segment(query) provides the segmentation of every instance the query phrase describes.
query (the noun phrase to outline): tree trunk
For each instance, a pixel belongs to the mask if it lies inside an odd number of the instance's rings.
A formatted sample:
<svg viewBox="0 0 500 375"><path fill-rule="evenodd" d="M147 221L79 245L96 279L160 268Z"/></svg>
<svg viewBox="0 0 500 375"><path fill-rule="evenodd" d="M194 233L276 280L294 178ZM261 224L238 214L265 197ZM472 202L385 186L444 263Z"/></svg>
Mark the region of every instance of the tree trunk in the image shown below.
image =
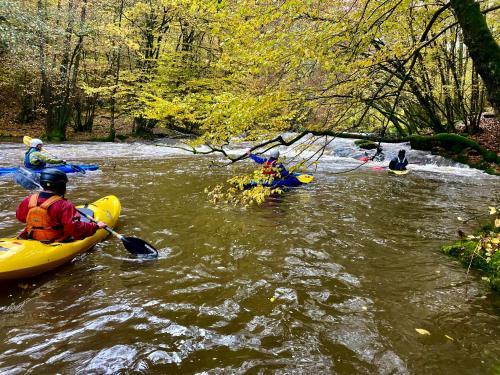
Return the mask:
<svg viewBox="0 0 500 375"><path fill-rule="evenodd" d="M52 125L52 119L54 111L54 107L52 102L53 90L47 71L46 58L47 38L42 27L39 32L38 48L39 54L38 58L41 81L41 94L44 106L47 112L46 118L45 129L46 135L48 139L52 139L53 135L56 139L61 137L59 129L55 130ZM43 5L41 0L37 0L37 13L41 22L46 20L46 10ZM63 133L63 139L66 137Z"/></svg>
<svg viewBox="0 0 500 375"><path fill-rule="evenodd" d="M497 116L500 116L500 47L494 38L487 24L485 17L481 12L479 3L474 0L450 0L450 4L454 12L460 26L463 32L464 42L468 49L471 58L474 62L475 66L485 85L490 103L493 107Z"/></svg>
<svg viewBox="0 0 500 375"><path fill-rule="evenodd" d="M108 140L114 141L116 134L115 119L116 121L116 100L117 88L119 83L121 63L121 46L118 46L117 50L113 43L114 48L113 51L113 62L116 66L114 74L114 87L112 91L111 98L111 117L110 126L108 132ZM119 11L118 20L118 28L121 29L122 18L123 14L124 4L124 0L121 0Z"/></svg>

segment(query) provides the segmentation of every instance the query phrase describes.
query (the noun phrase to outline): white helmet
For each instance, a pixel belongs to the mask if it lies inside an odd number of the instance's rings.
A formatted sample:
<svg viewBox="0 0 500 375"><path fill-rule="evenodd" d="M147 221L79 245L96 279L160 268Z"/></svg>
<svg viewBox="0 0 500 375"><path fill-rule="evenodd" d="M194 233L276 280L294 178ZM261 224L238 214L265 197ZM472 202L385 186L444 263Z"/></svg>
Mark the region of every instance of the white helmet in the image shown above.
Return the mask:
<svg viewBox="0 0 500 375"><path fill-rule="evenodd" d="M30 146L31 148L35 148L39 145L43 145L43 144L42 140L35 138L30 141Z"/></svg>
<svg viewBox="0 0 500 375"><path fill-rule="evenodd" d="M270 158L274 159L278 159L280 155L280 154L279 150L275 149L270 152Z"/></svg>

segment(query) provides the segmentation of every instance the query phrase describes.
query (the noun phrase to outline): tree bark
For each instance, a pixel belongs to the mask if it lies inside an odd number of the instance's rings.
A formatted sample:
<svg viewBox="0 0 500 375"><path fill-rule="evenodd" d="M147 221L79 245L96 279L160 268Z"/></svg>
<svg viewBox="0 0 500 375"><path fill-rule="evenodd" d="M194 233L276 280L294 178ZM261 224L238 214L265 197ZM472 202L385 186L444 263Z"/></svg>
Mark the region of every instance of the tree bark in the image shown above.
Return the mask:
<svg viewBox="0 0 500 375"><path fill-rule="evenodd" d="M121 60L121 46L116 47L114 43L113 44L112 65L115 65L114 78L114 87L111 94L111 118L110 125L108 133L108 140L114 141L116 134L115 119L116 121L116 99L117 89L119 82L120 78ZM122 24L122 19L124 7L124 0L121 0L119 11L118 20L118 28L122 29L121 28Z"/></svg>
<svg viewBox="0 0 500 375"><path fill-rule="evenodd" d="M450 0L450 4L454 12L458 22L463 32L464 42L468 49L471 58L474 62L475 66L485 85L490 103L493 107L497 116L500 116L500 47L494 38L487 24L485 16L482 14L479 3L474 0Z"/></svg>

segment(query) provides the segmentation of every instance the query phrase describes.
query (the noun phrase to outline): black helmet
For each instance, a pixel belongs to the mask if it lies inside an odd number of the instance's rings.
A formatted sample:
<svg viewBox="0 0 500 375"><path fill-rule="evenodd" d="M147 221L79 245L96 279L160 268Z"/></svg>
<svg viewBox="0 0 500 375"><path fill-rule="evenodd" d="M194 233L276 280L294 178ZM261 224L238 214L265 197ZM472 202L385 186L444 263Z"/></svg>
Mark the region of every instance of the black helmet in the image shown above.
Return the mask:
<svg viewBox="0 0 500 375"><path fill-rule="evenodd" d="M49 190L53 191L60 195L64 195L66 191L66 184L68 181L67 174L57 169L49 169L44 170L40 175L40 183L43 188Z"/></svg>
<svg viewBox="0 0 500 375"><path fill-rule="evenodd" d="M403 149L401 149L400 151L399 149L398 156L403 157L401 156L405 156L406 151Z"/></svg>

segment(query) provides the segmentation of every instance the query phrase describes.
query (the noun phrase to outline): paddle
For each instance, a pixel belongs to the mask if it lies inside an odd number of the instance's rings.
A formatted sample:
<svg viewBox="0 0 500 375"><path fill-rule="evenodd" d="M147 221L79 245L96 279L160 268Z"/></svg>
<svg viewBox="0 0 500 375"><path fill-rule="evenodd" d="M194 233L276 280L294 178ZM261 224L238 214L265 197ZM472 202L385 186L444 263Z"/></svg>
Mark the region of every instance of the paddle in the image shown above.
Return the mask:
<svg viewBox="0 0 500 375"><path fill-rule="evenodd" d="M126 237L116 232L107 226L102 228L121 240L127 251L135 255L146 256L146 257L155 258L158 256L158 251L150 244L138 238L132 237ZM37 188L43 189L33 173L28 170L23 168L19 168L15 175L15 181L24 188L28 190L33 190ZM80 214L96 224L98 221L81 210L77 209Z"/></svg>
<svg viewBox="0 0 500 375"><path fill-rule="evenodd" d="M66 164L66 163L64 164L71 168L76 172L84 174L87 172L82 168L76 165L70 164ZM30 143L32 139L32 138L28 136L24 136L23 139L23 143L28 147L30 147ZM57 157L49 152L43 147L42 148L43 152L44 151L48 154L55 159L57 159Z"/></svg>
<svg viewBox="0 0 500 375"><path fill-rule="evenodd" d="M155 258L158 256L158 251L151 245L145 241L141 239L133 237L126 237L118 233L112 229L107 226L103 228L108 232L116 237L121 240L125 248L131 253L135 255L140 255ZM83 211L77 208L77 210L80 214L89 220L96 223L99 222L92 217L88 215Z"/></svg>
<svg viewBox="0 0 500 375"><path fill-rule="evenodd" d="M39 182L39 175L35 174L24 168L20 167L16 171L14 175L14 181L27 190L34 190L40 188L42 188Z"/></svg>
<svg viewBox="0 0 500 375"><path fill-rule="evenodd" d="M314 178L312 175L302 174L295 176L301 183L307 184L311 182Z"/></svg>

